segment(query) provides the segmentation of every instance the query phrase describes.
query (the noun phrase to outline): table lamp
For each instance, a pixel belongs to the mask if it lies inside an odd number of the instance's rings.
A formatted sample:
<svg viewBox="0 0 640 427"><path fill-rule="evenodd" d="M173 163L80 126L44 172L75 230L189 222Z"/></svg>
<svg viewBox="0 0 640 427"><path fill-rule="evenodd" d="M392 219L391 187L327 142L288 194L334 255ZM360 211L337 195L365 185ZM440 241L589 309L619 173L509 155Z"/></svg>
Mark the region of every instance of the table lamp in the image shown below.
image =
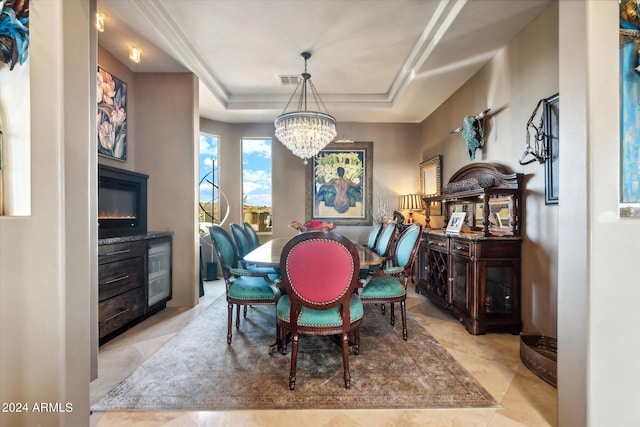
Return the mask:
<svg viewBox="0 0 640 427"><path fill-rule="evenodd" d="M409 217L406 222L410 224L415 223L415 219L413 217L413 211L422 209L422 205L421 196L418 194L407 194L400 197L400 203L399 210L409 210Z"/></svg>

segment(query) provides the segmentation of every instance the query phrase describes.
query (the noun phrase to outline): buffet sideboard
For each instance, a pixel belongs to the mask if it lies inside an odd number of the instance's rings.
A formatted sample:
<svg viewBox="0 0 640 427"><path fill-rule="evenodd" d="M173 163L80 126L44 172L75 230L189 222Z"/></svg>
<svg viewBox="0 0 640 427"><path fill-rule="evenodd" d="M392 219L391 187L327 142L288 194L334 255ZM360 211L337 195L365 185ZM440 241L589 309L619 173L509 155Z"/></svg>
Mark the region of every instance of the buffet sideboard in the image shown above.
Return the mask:
<svg viewBox="0 0 640 427"><path fill-rule="evenodd" d="M500 330L518 334L522 328L520 313L521 225L521 203L523 175L510 172L505 166L487 163L472 163L454 174L441 195L423 198L427 205L426 211L427 227L423 234L418 257L418 276L416 291L427 296L433 303L448 311L464 324L469 333L476 335L492 330ZM429 204L440 201L444 207L445 225L453 212L466 212L465 223L461 232L448 234L445 229L430 229Z"/></svg>

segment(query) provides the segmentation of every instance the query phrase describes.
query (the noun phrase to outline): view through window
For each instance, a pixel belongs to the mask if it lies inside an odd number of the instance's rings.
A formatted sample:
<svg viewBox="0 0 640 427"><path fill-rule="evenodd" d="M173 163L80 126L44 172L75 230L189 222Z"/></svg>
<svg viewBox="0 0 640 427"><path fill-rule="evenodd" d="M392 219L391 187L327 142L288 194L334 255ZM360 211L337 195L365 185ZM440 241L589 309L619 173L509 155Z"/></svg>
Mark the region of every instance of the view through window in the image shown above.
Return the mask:
<svg viewBox="0 0 640 427"><path fill-rule="evenodd" d="M243 202L243 221L250 223L258 232L272 232L272 172L271 157L272 143L271 139L252 139L246 138L242 140Z"/></svg>
<svg viewBox="0 0 640 427"><path fill-rule="evenodd" d="M200 234L208 234L208 229L211 224L220 224L222 221L220 207L219 175L218 146L219 139L217 136L201 133L199 140L199 201L200 207L199 212Z"/></svg>

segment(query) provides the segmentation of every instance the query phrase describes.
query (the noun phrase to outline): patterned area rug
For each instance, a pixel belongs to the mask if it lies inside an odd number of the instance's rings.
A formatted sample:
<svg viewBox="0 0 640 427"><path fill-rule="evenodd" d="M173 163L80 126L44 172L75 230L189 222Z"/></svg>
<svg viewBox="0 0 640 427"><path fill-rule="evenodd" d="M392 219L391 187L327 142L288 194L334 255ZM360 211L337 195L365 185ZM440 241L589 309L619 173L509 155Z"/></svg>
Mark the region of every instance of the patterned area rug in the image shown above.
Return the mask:
<svg viewBox="0 0 640 427"><path fill-rule="evenodd" d="M301 336L299 349L296 390L288 390L288 376L290 365L290 346L287 355L267 353L275 338L275 309L271 306L249 307L247 318L241 320L240 329L234 329L233 344L226 344L226 301L223 295L99 402L91 408L95 411L129 410L205 410L256 409L310 409L443 408L496 407L498 402L423 328L408 316L409 341L403 341L399 316L393 328L387 314L383 316L378 306L365 304L365 316L361 328L360 355L350 355L351 389L344 389L341 350L327 337Z"/></svg>

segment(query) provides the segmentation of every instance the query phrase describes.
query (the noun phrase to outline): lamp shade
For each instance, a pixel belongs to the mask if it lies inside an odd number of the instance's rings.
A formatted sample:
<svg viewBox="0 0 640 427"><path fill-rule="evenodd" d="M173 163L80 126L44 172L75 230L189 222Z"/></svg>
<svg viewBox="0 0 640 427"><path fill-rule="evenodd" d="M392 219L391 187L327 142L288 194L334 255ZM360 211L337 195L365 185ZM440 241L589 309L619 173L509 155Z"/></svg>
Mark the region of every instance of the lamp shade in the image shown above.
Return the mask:
<svg viewBox="0 0 640 427"><path fill-rule="evenodd" d="M399 209L404 210L417 210L422 209L422 205L421 196L418 194L407 194L400 197Z"/></svg>

